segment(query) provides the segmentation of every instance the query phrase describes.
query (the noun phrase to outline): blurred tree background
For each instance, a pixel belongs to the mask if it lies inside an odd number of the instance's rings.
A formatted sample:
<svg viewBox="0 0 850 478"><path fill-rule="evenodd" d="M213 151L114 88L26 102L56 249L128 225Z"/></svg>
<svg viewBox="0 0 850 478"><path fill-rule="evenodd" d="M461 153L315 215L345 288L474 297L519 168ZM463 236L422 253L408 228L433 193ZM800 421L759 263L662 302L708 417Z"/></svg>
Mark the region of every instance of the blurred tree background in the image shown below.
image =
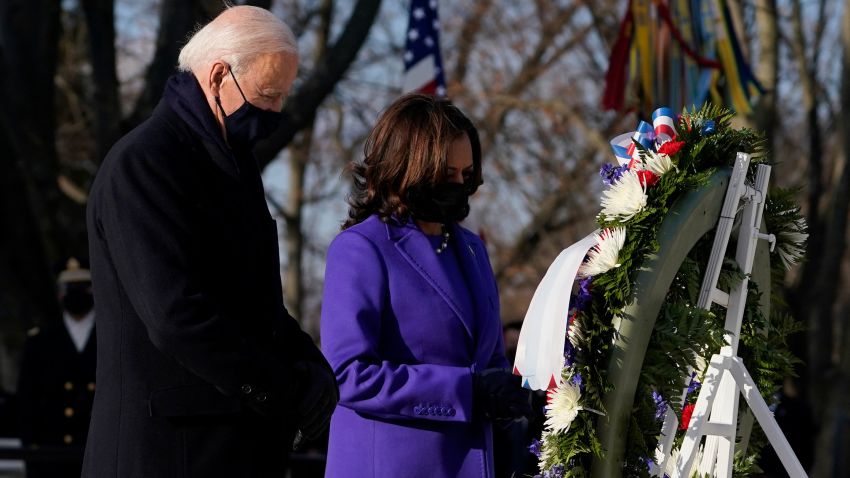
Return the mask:
<svg viewBox="0 0 850 478"><path fill-rule="evenodd" d="M54 282L56 265L69 256L87 255L84 213L88 189L103 157L116 139L145 119L158 101L167 77L174 72L178 50L197 24L205 22L225 8L220 0L4 0L0 5L0 386L14 389L17 355L28 328L60 317ZM503 322L521 320L538 281L558 252L593 229L600 187L595 175L601 165L612 160L608 139L635 126L636 115L603 111L600 102L608 60L627 2L566 0L477 0L441 3L441 40L449 96L475 119L481 133L485 157L485 184L473 200L473 213L467 225L486 238L502 295ZM850 456L850 330L846 327L850 306L850 259L846 250L850 191L850 0L736 0L729 2L744 52L766 91L749 115L739 115L737 121L766 132L776 166L771 179L776 186L797 187L810 227L808 260L788 275L785 286L789 304L808 329L796 339L797 352L806 363L785 390L808 401L818 427L812 476L850 476L846 457ZM282 272L287 307L317 339L325 250L345 216L349 180L344 166L362 156L362 142L380 111L401 93L407 0L268 0L241 2L271 9L294 29L301 49L301 68L280 131L256 149L264 168L269 205L280 227Z"/></svg>

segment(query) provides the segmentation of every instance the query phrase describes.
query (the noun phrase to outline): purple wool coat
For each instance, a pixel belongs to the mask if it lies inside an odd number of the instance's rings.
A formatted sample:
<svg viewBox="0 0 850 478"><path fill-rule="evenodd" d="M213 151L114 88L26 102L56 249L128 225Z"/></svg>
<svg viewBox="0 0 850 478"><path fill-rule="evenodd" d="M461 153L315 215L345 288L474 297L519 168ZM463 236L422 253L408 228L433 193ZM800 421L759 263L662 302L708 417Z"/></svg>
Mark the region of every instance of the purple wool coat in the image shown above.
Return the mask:
<svg viewBox="0 0 850 478"><path fill-rule="evenodd" d="M486 250L479 237L458 225L451 226L451 239L461 248L460 266L467 274L475 316L463 315L451 283L427 237L413 222L401 224L393 218L387 224L373 216L339 234L329 248L325 278L321 328L323 351L335 372L339 384L340 400L331 420L326 477L424 477L493 477L493 447L490 423L473 412L472 371L493 367L507 367L500 325L498 292Z"/></svg>

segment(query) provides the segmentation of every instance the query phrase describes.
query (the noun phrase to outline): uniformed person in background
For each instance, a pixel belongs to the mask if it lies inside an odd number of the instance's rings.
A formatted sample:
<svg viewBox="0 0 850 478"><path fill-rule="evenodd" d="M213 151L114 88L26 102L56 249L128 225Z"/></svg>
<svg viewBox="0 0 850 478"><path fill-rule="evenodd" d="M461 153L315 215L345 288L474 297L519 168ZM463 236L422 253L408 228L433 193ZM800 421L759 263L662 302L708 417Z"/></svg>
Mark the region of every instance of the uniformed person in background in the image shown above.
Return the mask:
<svg viewBox="0 0 850 478"><path fill-rule="evenodd" d="M67 447L68 454L52 454L57 460L31 460L26 462L28 478L49 478L80 477L83 452L87 434L95 388L96 353L94 321L95 317L90 272L72 257L58 277L58 290L63 312L61 320L30 331L22 353L18 387L19 406L21 421L20 430L23 446L38 449L52 449Z"/></svg>

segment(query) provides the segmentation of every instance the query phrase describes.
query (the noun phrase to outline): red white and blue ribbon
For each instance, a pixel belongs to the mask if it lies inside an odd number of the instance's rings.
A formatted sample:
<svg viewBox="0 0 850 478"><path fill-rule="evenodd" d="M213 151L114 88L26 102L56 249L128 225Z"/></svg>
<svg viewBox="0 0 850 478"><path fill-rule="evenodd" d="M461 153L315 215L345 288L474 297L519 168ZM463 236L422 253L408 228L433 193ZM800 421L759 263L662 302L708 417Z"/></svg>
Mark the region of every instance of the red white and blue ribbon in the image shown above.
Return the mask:
<svg viewBox="0 0 850 478"><path fill-rule="evenodd" d="M657 145L661 145L665 142L673 140L676 136L675 121L675 115L670 107L662 107L655 110L652 114L653 128Z"/></svg>
<svg viewBox="0 0 850 478"><path fill-rule="evenodd" d="M620 165L631 165L633 161L637 159L639 153L636 143L640 144L643 148L654 152L658 146L668 141L675 139L677 133L675 127L675 114L671 108L662 107L655 110L652 114L652 125L641 120L635 132L620 134L610 142L615 157Z"/></svg>

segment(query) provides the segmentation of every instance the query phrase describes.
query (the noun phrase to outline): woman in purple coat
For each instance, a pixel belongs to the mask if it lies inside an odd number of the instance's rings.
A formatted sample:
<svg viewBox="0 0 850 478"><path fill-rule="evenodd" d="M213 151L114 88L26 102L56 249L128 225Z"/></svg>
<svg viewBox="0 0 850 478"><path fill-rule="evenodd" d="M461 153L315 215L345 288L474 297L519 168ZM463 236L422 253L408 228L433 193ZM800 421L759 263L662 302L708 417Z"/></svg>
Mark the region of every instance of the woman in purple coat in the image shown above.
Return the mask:
<svg viewBox="0 0 850 478"><path fill-rule="evenodd" d="M350 217L328 251L322 312L322 347L337 376L341 398L332 418L326 477L493 477L491 420L509 420L531 413L529 394L507 367L501 333L498 292L485 247L476 235L456 224L469 214L468 198L482 182L480 142L473 124L449 101L417 94L400 98L384 112L367 140L364 161L354 165Z"/></svg>

